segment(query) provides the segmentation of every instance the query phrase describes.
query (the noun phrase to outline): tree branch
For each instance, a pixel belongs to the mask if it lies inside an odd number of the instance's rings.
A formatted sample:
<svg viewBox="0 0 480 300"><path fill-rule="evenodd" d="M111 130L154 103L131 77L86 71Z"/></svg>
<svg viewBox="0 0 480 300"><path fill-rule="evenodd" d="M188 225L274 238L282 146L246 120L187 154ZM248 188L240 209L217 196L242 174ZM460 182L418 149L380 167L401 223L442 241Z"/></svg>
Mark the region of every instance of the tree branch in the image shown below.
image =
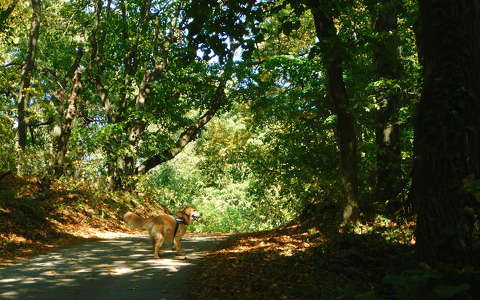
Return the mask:
<svg viewBox="0 0 480 300"><path fill-rule="evenodd" d="M14 10L19 0L15 0L4 10L0 11L0 32L2 32L4 27L4 25L7 19L12 13Z"/></svg>
<svg viewBox="0 0 480 300"><path fill-rule="evenodd" d="M154 155L135 168L134 174L144 174L153 168L167 161L172 159L176 156L192 141L196 139L200 131L215 115L226 103L226 99L225 90L227 81L230 80L233 69L233 63L234 53L239 46L238 44L233 44L226 56L226 62L222 78L214 93L211 106L196 122L192 124L182 132L173 147L164 151L163 153Z"/></svg>
<svg viewBox="0 0 480 300"><path fill-rule="evenodd" d="M104 106L104 110L109 118L113 118L112 113L110 109L110 104L108 100L108 91L104 86L101 79L104 69L103 61L104 55L104 45L106 33L105 29L104 31L100 30L101 17L102 13L102 0L98 0L96 4L96 8L94 25L92 30L90 46L91 48L90 50L91 54L89 62L89 75L91 79L94 84L97 91ZM107 4L107 11L106 18L108 18L110 14L111 8L111 0L109 0Z"/></svg>
<svg viewBox="0 0 480 300"><path fill-rule="evenodd" d="M172 159L176 156L192 141L196 139L199 132L213 117L220 108L225 104L226 100L225 89L227 78L224 78L216 89L212 103L212 105L197 121L184 130L177 140L174 146L170 149L166 150L161 154L157 154L149 158L135 169L135 174L144 174L153 168L162 163Z"/></svg>

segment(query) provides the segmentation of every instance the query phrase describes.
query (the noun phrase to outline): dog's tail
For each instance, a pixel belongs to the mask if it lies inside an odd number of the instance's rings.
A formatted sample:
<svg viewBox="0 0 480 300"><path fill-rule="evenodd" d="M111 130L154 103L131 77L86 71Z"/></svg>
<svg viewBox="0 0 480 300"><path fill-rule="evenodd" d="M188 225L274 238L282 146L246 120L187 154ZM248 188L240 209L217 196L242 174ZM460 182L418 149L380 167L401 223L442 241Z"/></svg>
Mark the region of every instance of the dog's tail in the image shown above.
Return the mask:
<svg viewBox="0 0 480 300"><path fill-rule="evenodd" d="M123 219L124 217L125 222L131 227L138 229L146 229L145 227L146 219L131 212L127 212L128 213L125 213Z"/></svg>

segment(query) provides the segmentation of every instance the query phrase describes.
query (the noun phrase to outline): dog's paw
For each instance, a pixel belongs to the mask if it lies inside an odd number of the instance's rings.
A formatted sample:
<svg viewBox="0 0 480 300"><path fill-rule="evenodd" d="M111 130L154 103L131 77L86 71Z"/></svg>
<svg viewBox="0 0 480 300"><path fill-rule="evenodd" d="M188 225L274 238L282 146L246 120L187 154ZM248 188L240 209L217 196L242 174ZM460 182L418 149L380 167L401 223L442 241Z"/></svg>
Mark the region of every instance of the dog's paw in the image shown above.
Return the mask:
<svg viewBox="0 0 480 300"><path fill-rule="evenodd" d="M185 255L185 251L183 250L176 250L176 254L177 256L181 256Z"/></svg>

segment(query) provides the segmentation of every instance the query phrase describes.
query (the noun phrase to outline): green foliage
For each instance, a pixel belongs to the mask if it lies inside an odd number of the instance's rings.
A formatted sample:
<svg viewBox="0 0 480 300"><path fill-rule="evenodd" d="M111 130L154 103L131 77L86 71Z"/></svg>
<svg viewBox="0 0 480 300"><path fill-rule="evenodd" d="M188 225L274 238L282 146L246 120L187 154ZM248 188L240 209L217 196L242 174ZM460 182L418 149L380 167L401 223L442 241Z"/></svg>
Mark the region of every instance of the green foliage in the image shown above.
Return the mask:
<svg viewBox="0 0 480 300"><path fill-rule="evenodd" d="M202 213L202 219L200 223L194 223L191 228L196 231L221 232L233 232L256 231L274 228L290 220L293 216L294 212L288 209L281 209L278 204L284 201L280 196L267 191L262 198L253 192L252 181L247 175L242 173L238 165L219 165L220 161L207 171L203 161L211 157L202 153L195 153L195 149L193 144L173 161L152 172L138 184L138 190L149 195L169 208L172 212L186 205L195 205ZM277 205L276 211L270 210L271 205ZM210 176L206 176L205 172L211 172Z"/></svg>
<svg viewBox="0 0 480 300"><path fill-rule="evenodd" d="M200 0L189 3L187 11L187 16L191 19L187 26L190 42L201 50L204 59L207 60L217 55L221 62L227 54L232 43L237 43L242 46L244 57L249 57L257 44L263 41L263 36L259 34L259 29L257 25L265 18L265 9L268 3L261 1L254 1L242 0L238 1L224 2L213 0Z"/></svg>
<svg viewBox="0 0 480 300"><path fill-rule="evenodd" d="M15 135L12 127L12 119L10 116L6 115L0 113L0 171L10 171L15 169L16 162L15 157L15 151L14 146L11 142L14 138Z"/></svg>
<svg viewBox="0 0 480 300"><path fill-rule="evenodd" d="M167 164L167 165L160 168L154 171L147 177L143 181L139 183L138 188L141 192L144 192L153 197L158 201L168 207L172 212L177 209L187 205L191 205L195 203L195 199L199 194L202 189L202 183L198 181L199 177L194 170L195 166L191 164L184 169L175 167Z"/></svg>

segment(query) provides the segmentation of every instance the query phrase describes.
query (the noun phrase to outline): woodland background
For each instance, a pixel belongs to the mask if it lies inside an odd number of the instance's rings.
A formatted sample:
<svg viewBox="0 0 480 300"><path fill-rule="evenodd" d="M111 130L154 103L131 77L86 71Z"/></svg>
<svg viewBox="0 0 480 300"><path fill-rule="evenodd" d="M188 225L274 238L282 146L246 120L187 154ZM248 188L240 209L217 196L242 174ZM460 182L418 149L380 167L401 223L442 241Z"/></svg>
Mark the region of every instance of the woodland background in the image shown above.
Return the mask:
<svg viewBox="0 0 480 300"><path fill-rule="evenodd" d="M194 203L204 214L205 222L194 226L197 231L247 232L276 229L297 219L320 228L328 214L331 225L343 232L370 233L375 224L393 224L382 236L415 247L415 258L429 268L420 272L424 291L429 291L431 280L441 283L443 295L462 296L475 290L475 280L479 279L477 256L480 177L480 90L480 7L473 1L353 0L256 1L168 0L3 0L0 5L0 214L15 229L31 214L43 220L54 210L92 206L94 214L103 215L102 206L114 206L118 215L125 207L156 203L172 208ZM444 282L447 272L455 283ZM11 243L8 236L2 240L5 245Z"/></svg>

